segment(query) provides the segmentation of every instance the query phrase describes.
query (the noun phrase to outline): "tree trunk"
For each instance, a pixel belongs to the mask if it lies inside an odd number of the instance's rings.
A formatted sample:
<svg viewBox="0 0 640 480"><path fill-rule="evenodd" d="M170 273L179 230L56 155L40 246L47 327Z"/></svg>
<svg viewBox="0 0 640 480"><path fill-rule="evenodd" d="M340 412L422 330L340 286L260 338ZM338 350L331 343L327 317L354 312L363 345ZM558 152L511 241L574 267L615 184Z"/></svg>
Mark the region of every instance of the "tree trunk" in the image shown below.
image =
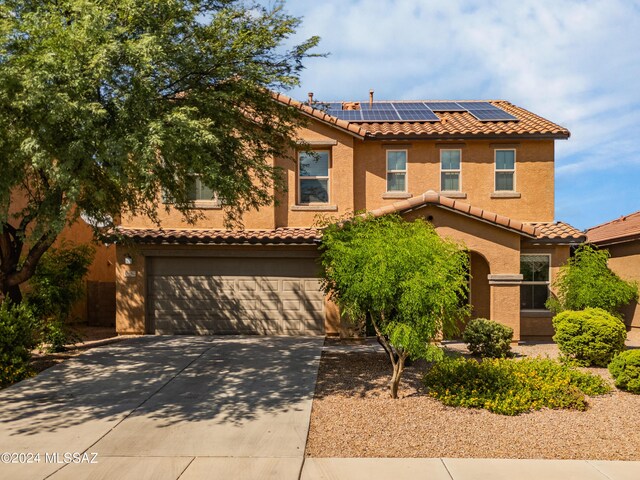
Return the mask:
<svg viewBox="0 0 640 480"><path fill-rule="evenodd" d="M404 370L404 366L406 358L406 356L404 353L399 355L398 360L394 365L393 375L390 384L390 392L391 398L396 399L398 398L398 392L399 386L402 376Z"/></svg>
<svg viewBox="0 0 640 480"><path fill-rule="evenodd" d="M21 303L23 298L20 287L18 285L4 288L2 294L3 292L4 297L10 300L13 304L17 304Z"/></svg>

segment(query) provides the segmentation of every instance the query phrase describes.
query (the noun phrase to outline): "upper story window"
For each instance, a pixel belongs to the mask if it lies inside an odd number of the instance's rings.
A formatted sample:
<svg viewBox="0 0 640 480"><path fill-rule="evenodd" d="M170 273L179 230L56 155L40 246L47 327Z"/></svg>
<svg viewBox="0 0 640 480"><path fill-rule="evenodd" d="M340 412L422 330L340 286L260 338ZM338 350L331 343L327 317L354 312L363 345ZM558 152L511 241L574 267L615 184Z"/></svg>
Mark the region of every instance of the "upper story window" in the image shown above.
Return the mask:
<svg viewBox="0 0 640 480"><path fill-rule="evenodd" d="M406 177L407 173L407 150L387 150L387 192L407 192L407 187Z"/></svg>
<svg viewBox="0 0 640 480"><path fill-rule="evenodd" d="M441 174L441 181L440 190L443 191L455 192L460 191L461 179L461 150L457 149L440 151Z"/></svg>
<svg viewBox="0 0 640 480"><path fill-rule="evenodd" d="M188 199L194 202L195 206L205 206L216 207L221 206L217 193L203 183L199 176L195 175L190 178L190 179L187 185L187 193Z"/></svg>
<svg viewBox="0 0 640 480"><path fill-rule="evenodd" d="M299 153L299 183L298 188L300 204L329 203L329 172L330 158L329 151L325 150L317 150L319 151L303 152Z"/></svg>
<svg viewBox="0 0 640 480"><path fill-rule="evenodd" d="M550 255L546 254L523 254L520 261L521 265L520 271L523 276L523 280L521 286L521 310L546 310L545 304L549 296L550 262Z"/></svg>
<svg viewBox="0 0 640 480"><path fill-rule="evenodd" d="M506 150L495 150L495 192L504 191L515 191L515 150L511 149Z"/></svg>

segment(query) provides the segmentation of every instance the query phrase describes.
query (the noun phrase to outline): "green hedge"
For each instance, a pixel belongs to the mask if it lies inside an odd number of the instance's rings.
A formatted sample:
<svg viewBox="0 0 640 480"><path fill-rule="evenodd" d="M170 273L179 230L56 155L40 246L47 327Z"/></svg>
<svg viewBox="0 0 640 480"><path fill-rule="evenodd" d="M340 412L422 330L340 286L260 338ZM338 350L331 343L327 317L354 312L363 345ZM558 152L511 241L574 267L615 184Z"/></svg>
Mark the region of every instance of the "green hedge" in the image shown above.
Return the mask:
<svg viewBox="0 0 640 480"><path fill-rule="evenodd" d="M6 299L0 306L0 387L5 387L32 375L30 366L31 350L37 345L35 322L32 312L26 304L14 306Z"/></svg>
<svg viewBox="0 0 640 480"><path fill-rule="evenodd" d="M556 332L553 339L558 345L561 352L566 356L574 359L583 365L606 367L615 355L623 350L626 337L626 329L622 320L602 309L596 308L589 308L582 311L565 311L553 317L553 325Z"/></svg>
<svg viewBox="0 0 640 480"><path fill-rule="evenodd" d="M615 381L615 385L619 388L636 394L640 394L640 350L630 350L621 353L615 357L609 365L608 368Z"/></svg>
<svg viewBox="0 0 640 480"><path fill-rule="evenodd" d="M486 409L494 413L506 415L515 415L532 410L544 408L585 410L587 406L585 395L599 395L608 392L610 388L600 376L584 373L571 366L553 360L536 358L519 360L507 359L489 359L479 362L473 359L457 358L436 363L424 377L423 381L430 395L447 405Z"/></svg>
<svg viewBox="0 0 640 480"><path fill-rule="evenodd" d="M463 340L467 345L470 352L483 357L499 358L509 356L511 348L510 344L513 338L513 329L494 321L482 318L478 318L470 321L467 325L463 334Z"/></svg>

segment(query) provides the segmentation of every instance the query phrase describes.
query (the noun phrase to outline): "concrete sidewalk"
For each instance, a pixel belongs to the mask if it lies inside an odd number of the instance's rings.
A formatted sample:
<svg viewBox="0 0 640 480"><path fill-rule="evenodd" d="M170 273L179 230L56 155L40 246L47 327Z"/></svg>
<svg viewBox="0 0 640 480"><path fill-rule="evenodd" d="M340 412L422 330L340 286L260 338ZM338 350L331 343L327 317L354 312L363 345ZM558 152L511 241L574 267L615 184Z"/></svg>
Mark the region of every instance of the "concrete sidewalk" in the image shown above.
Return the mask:
<svg viewBox="0 0 640 480"><path fill-rule="evenodd" d="M640 462L564 460L523 460L501 459L422 459L414 458L405 459L397 458L306 458L302 471L301 480L432 480L636 480L640 479Z"/></svg>

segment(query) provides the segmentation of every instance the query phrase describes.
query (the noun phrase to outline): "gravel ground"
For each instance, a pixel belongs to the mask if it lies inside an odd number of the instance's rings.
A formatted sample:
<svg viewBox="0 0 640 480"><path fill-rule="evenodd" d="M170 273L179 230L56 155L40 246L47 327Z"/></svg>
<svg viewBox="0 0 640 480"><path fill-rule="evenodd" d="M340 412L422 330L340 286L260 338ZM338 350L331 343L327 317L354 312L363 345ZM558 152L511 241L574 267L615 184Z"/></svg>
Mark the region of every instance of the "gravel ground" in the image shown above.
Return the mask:
<svg viewBox="0 0 640 480"><path fill-rule="evenodd" d="M448 407L426 395L419 381L427 365L418 362L405 370L398 401L390 399L387 392L390 367L383 353L374 343L349 348L327 344L322 356L311 418L306 454L313 457L449 457L640 460L640 396L618 391L602 396L590 398L587 412L545 409L513 417L499 415L483 410ZM551 342L513 347L516 356L558 356L557 346ZM611 381L607 369L587 369L598 374ZM464 345L448 343L447 348L465 352ZM640 343L634 341L631 346L640 347Z"/></svg>

